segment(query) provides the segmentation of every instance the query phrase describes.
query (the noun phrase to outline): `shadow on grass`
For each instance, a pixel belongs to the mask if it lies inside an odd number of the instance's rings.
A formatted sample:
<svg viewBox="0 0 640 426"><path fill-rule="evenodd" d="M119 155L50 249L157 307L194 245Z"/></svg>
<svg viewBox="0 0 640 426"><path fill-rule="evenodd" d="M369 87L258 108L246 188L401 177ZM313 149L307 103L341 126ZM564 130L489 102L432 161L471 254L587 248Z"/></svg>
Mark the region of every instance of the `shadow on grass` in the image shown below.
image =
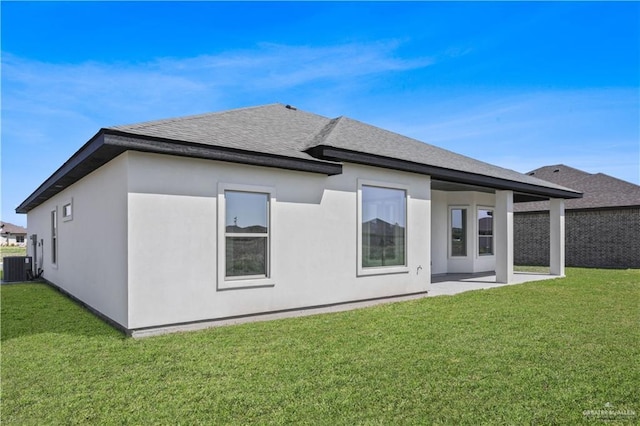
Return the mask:
<svg viewBox="0 0 640 426"><path fill-rule="evenodd" d="M124 334L111 326L84 307L45 283L16 283L14 284L4 284L0 287L1 305L1 342L20 337L48 333L74 335L88 337L101 337L124 338Z"/></svg>

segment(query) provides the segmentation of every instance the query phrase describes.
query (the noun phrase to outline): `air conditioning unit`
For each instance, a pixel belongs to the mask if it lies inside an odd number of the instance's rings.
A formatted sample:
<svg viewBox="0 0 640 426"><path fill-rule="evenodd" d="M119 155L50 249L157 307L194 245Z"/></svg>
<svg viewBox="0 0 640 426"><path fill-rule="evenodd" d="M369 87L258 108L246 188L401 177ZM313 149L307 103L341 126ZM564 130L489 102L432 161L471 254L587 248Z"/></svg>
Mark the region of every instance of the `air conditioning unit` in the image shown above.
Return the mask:
<svg viewBox="0 0 640 426"><path fill-rule="evenodd" d="M17 282L29 280L32 275L32 256L11 256L3 258L3 282Z"/></svg>

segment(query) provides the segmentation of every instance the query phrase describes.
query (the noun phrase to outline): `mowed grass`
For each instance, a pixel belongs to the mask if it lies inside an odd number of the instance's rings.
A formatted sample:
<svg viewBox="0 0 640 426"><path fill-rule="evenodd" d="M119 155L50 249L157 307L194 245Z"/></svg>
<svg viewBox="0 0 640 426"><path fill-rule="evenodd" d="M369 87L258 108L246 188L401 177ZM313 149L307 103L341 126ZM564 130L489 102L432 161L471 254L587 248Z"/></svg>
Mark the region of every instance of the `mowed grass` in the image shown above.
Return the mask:
<svg viewBox="0 0 640 426"><path fill-rule="evenodd" d="M26 247L14 246L0 246L0 258L4 260L4 257L13 256L26 256Z"/></svg>
<svg viewBox="0 0 640 426"><path fill-rule="evenodd" d="M625 271L569 269L567 278L384 305L347 312L240 325L135 340L126 337L42 283L2 286L2 424L285 424L563 424L602 423L582 413L588 409L639 414L640 306L640 270ZM616 421L635 424L637 414Z"/></svg>

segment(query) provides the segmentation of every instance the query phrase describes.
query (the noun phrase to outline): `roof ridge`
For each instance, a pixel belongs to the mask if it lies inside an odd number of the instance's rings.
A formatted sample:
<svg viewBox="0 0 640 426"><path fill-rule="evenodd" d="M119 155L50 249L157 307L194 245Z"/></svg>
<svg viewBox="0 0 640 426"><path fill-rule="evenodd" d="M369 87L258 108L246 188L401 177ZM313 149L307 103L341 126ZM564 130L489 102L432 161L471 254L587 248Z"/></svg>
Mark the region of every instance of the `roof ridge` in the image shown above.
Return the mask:
<svg viewBox="0 0 640 426"><path fill-rule="evenodd" d="M3 232L10 233L20 233L27 232L27 230L25 227L8 222L4 221L0 221L0 227L2 228Z"/></svg>
<svg viewBox="0 0 640 426"><path fill-rule="evenodd" d="M178 117L147 121L136 123L112 126L107 127L107 129L123 130L128 129L144 129L156 125L187 121L217 115L223 115L246 110L250 110L280 105L284 107L284 105L280 103L271 103L273 104L268 104L256 106L242 107L229 110L210 112L190 115Z"/></svg>
<svg viewBox="0 0 640 426"><path fill-rule="evenodd" d="M634 184L636 183L630 182L607 174L605 173L599 172L597 173L592 174L588 177L595 178L605 178L611 181L611 180L616 181L616 183L627 185L631 187L635 190L640 190L640 185Z"/></svg>
<svg viewBox="0 0 640 426"><path fill-rule="evenodd" d="M337 125L341 120L345 118L344 116L340 116L335 118L329 120L329 121L326 125L322 127L318 133L312 137L309 143L305 148L305 150L313 148L322 144L329 136L333 131Z"/></svg>
<svg viewBox="0 0 640 426"><path fill-rule="evenodd" d="M578 172L585 174L589 174L589 173L583 170L572 167L562 163L558 163L560 164L554 164L541 166L526 173L532 173L555 168L563 168Z"/></svg>
<svg viewBox="0 0 640 426"><path fill-rule="evenodd" d="M462 154L458 153L436 145L411 137L371 124L360 121L347 116L339 116L331 129L331 133L326 133L325 140L330 136L340 123L345 123L352 122L360 125L388 135L394 138L401 138L418 146L425 146L431 149L466 160L483 167L487 166L491 168L498 169L516 175L509 177L503 179L514 182L517 181L513 176L523 177L530 180L533 179L534 182L528 182L538 185L576 192L580 192L567 186L532 176L528 176L515 170L493 164ZM455 170L455 167L444 167L451 170Z"/></svg>

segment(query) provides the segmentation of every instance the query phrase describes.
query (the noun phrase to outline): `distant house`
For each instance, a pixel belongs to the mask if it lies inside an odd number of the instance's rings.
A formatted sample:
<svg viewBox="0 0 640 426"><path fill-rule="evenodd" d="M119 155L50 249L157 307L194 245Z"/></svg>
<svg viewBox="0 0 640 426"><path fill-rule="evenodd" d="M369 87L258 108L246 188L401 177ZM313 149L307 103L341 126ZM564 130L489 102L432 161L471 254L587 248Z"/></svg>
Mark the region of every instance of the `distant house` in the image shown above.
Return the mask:
<svg viewBox="0 0 640 426"><path fill-rule="evenodd" d="M578 191L485 163L345 117L332 119L276 104L102 129L17 207L17 213L27 213L29 233L35 236L38 263L44 278L94 309L133 335L149 329L428 292L432 274L495 271L497 282L513 281L513 203L531 200L550 200L555 225L546 231L552 244L552 275L564 274L562 213L564 200L582 196Z"/></svg>
<svg viewBox="0 0 640 426"><path fill-rule="evenodd" d="M0 222L0 245L5 246L25 246L26 244L27 229L21 226L16 225L6 222Z"/></svg>
<svg viewBox="0 0 640 426"><path fill-rule="evenodd" d="M566 234L565 261L567 266L618 268L640 268L640 186L600 173L592 174L560 164L542 167L527 174L550 182L569 187L583 192L583 198L567 200L565 204L565 230ZM549 228L548 201L518 203L514 208L514 255L516 264L549 265L549 241L545 233Z"/></svg>

